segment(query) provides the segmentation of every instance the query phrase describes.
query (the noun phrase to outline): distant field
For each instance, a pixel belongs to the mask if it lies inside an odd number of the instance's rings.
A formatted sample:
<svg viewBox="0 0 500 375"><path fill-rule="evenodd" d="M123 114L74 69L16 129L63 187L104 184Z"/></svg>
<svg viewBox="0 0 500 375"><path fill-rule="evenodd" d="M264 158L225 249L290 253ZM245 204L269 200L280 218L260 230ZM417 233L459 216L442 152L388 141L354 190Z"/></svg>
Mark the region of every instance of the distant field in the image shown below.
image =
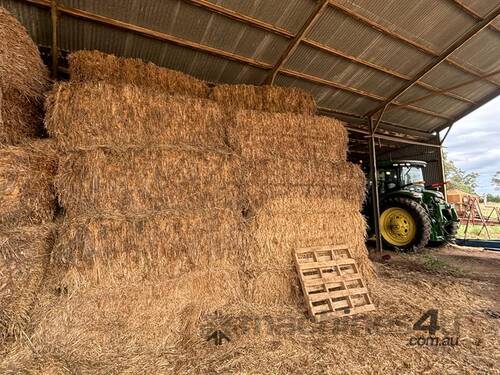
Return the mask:
<svg viewBox="0 0 500 375"><path fill-rule="evenodd" d="M467 238L471 239L473 238L488 239L485 228L482 230L480 236L479 234L480 228L481 230L481 225L469 225L467 233ZM500 225L493 226L488 226L488 230L492 239L500 239ZM459 228L457 236L463 239L465 230L466 224L461 224Z"/></svg>

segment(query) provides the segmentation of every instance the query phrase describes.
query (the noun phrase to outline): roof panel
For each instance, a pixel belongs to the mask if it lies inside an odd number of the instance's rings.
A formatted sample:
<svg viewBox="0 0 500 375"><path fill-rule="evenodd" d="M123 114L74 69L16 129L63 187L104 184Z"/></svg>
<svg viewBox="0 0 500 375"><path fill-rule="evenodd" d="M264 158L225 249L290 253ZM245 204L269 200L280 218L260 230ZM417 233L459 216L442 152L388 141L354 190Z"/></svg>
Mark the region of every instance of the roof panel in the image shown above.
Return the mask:
<svg viewBox="0 0 500 375"><path fill-rule="evenodd" d="M424 77L422 81L440 89L447 89L456 85L476 79L474 75L469 74L447 63L442 63ZM473 101L478 101L488 94L487 93L492 91L491 89L495 87L494 85L486 81L478 81L458 89L452 90L452 92L467 98Z"/></svg>
<svg viewBox="0 0 500 375"><path fill-rule="evenodd" d="M365 111L373 110L380 103L371 99L340 90L335 89L327 86L316 84L306 81L281 75L277 75L276 84L283 86L299 87L310 92L314 95L318 106L356 115L364 115Z"/></svg>
<svg viewBox="0 0 500 375"><path fill-rule="evenodd" d="M261 84L265 78L267 72L262 70L186 48L143 37L134 33L121 30L108 28L102 25L88 22L68 17L61 17L60 27L61 33L60 42L61 48L70 51L74 51L82 49L95 49L125 57L135 57L150 61L158 65L182 71L208 81L213 82L235 83L237 82L246 83Z"/></svg>
<svg viewBox="0 0 500 375"><path fill-rule="evenodd" d="M335 82L374 94L385 99L391 93L402 87L405 81L392 76L358 64L352 64L347 60L306 45L300 45L285 65L284 67Z"/></svg>
<svg viewBox="0 0 500 375"><path fill-rule="evenodd" d="M489 28L483 30L461 48L452 54L452 59L472 68L484 74L490 73L499 68L500 54L500 32ZM500 83L500 76L490 78Z"/></svg>
<svg viewBox="0 0 500 375"><path fill-rule="evenodd" d="M423 0L413 1L389 0L337 0L338 3L366 17L374 22L410 39L431 48L439 53L444 50L476 23L474 19L461 10L450 1Z"/></svg>
<svg viewBox="0 0 500 375"><path fill-rule="evenodd" d="M447 123L446 119L438 118L426 114L407 109L402 108L398 108L398 109L391 111L386 112L382 120L397 124L401 124L411 129L421 131L432 132L434 128L438 127Z"/></svg>
<svg viewBox="0 0 500 375"><path fill-rule="evenodd" d="M483 17L490 13L496 6L500 5L500 1L496 0L459 0L462 2L461 3L475 11L479 16Z"/></svg>
<svg viewBox="0 0 500 375"><path fill-rule="evenodd" d="M79 0L64 0L65 5L92 12L168 34L247 57L272 64L278 59L288 45L288 39L250 26L180 0L146 1L127 0L121 1Z"/></svg>
<svg viewBox="0 0 500 375"><path fill-rule="evenodd" d="M347 16L334 8L326 9L323 15L307 35L309 38L353 56L358 57L370 62L393 70L406 75L414 75L433 60L430 56L389 36L385 35L378 31L366 25Z"/></svg>
<svg viewBox="0 0 500 375"><path fill-rule="evenodd" d="M263 0L250 1L232 0L207 0L213 3L272 24L276 26L281 27L294 33L298 32L305 21L315 8L316 4L315 0L296 0L292 1L286 0L275 0L271 1Z"/></svg>
<svg viewBox="0 0 500 375"><path fill-rule="evenodd" d="M434 95L426 99L420 100L414 103L411 103L412 106L420 108L450 117L453 117L470 107L470 104L464 102L444 95ZM397 100L402 103L407 103L423 97L432 93L432 92L418 86L413 86Z"/></svg>

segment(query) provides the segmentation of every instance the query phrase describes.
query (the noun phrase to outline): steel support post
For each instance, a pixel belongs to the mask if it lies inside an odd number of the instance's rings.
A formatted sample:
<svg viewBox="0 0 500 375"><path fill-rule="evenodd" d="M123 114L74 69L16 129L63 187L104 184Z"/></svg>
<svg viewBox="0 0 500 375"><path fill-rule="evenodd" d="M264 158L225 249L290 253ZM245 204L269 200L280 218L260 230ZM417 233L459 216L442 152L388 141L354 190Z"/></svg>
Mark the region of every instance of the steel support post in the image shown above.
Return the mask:
<svg viewBox="0 0 500 375"><path fill-rule="evenodd" d="M442 181L444 183L446 182L446 173L445 169L444 160L443 147L440 147L438 154L438 163L440 170ZM447 203L447 188L446 184L444 184L443 185L443 194L446 201ZM441 136L440 138L439 132L436 136L437 138L438 144L442 145Z"/></svg>
<svg viewBox="0 0 500 375"><path fill-rule="evenodd" d="M377 160L376 155L376 146L375 139L373 118L370 116L369 121L371 136L369 137L370 165L370 176L371 186L373 217L374 229L376 241L376 246L377 250L381 252L383 249L379 223L380 213L380 206L378 190Z"/></svg>

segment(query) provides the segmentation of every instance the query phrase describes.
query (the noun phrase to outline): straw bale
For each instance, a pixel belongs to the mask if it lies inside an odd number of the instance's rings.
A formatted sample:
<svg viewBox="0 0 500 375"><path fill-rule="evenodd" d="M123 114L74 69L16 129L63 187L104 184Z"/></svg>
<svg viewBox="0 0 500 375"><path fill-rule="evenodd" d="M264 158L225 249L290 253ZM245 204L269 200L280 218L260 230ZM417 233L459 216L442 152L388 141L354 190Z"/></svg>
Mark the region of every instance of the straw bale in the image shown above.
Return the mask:
<svg viewBox="0 0 500 375"><path fill-rule="evenodd" d="M57 167L57 156L53 141L45 139L33 141L16 146L6 146L0 147L0 225L39 224L52 221L56 207L56 199L53 185L53 181Z"/></svg>
<svg viewBox="0 0 500 375"><path fill-rule="evenodd" d="M4 93L19 94L28 101L35 102L39 102L43 100L43 96L48 86L48 72L41 58L37 47L28 34L23 25L4 8L0 6L0 90Z"/></svg>
<svg viewBox="0 0 500 375"><path fill-rule="evenodd" d="M121 147L132 146L150 146L168 144L184 144L211 147L224 147L224 141L219 106L209 100L167 96L157 90L142 89L131 85L116 86L104 83L58 83L46 101L47 111L45 121L49 134L57 140L59 146L65 150L93 148L97 146Z"/></svg>
<svg viewBox="0 0 500 375"><path fill-rule="evenodd" d="M251 110L271 112L287 112L311 115L316 112L316 105L313 97L308 93L299 89L290 87L266 86L240 85L218 85L211 91L210 98L216 101L224 108L230 112L241 110Z"/></svg>
<svg viewBox="0 0 500 375"><path fill-rule="evenodd" d="M0 144L17 144L25 141L30 138L34 138L43 136L44 132L42 114L42 104L30 102L18 93L12 91L3 93L0 88Z"/></svg>
<svg viewBox="0 0 500 375"><path fill-rule="evenodd" d="M241 231L241 215L229 210L203 210L191 211L170 210L163 211L136 213L100 212L71 218L67 217L62 222L52 256L53 263L61 265L73 265L77 266L96 263L96 261L111 262L118 256L123 255L130 259L131 268L137 262L149 261L154 262L158 259L164 258L171 262L169 274L174 275L200 267L209 265L216 261L223 260L230 262L240 256L242 246Z"/></svg>
<svg viewBox="0 0 500 375"><path fill-rule="evenodd" d="M123 274L122 263L98 263L83 269L69 269L59 284L46 284L43 291L43 298L35 309L34 319L35 330L30 338L35 346L49 346L40 360L47 363L56 360L51 356L65 358L65 363L78 372L124 373L128 368L145 367L158 356L170 353L175 349L188 346L190 341L200 339L199 321L203 315L214 313L228 304L238 302L241 292L238 269L222 264L215 264L208 268L201 268L174 278L167 277L170 265L166 261L156 265L157 273L149 273L149 267L134 267L123 277L115 277ZM95 274L101 275L97 280Z"/></svg>
<svg viewBox="0 0 500 375"><path fill-rule="evenodd" d="M116 84L122 84L122 83L153 88L160 90L165 94L172 95L178 95L207 98L209 90L208 85L204 82L186 74L176 71L157 66L152 63L146 63L140 59L132 58L123 58L97 51L86 51L82 50L73 53L69 55L69 65L71 82L104 82Z"/></svg>
<svg viewBox="0 0 500 375"><path fill-rule="evenodd" d="M30 310L33 304L49 261L49 255L53 244L54 230L53 225L43 225L39 226L24 226L13 228L0 227L0 342L9 337L20 337L30 319Z"/></svg>
<svg viewBox="0 0 500 375"><path fill-rule="evenodd" d="M56 182L56 187L61 205L69 215L73 216L89 210L117 210L121 212L151 210L175 209L220 208L238 209L241 205L241 194L239 190L239 162L233 155L205 150L173 147L153 148L149 147L118 150L102 148L88 151L71 152L61 157Z"/></svg>
<svg viewBox="0 0 500 375"><path fill-rule="evenodd" d="M255 210L264 205L267 201L282 197L295 198L339 198L351 202L355 205L355 210L360 210L365 197L365 175L358 166L347 162L340 162L334 163L314 161L294 161L283 159L255 159L244 161L244 172L243 181L245 194L249 204L250 211Z"/></svg>
<svg viewBox="0 0 500 375"><path fill-rule="evenodd" d="M260 270L247 271L247 274L242 279L242 283L244 290L245 301L249 303L262 305L267 307L275 305L284 305L298 307L302 307L304 299L296 271L291 269L286 270L280 269L271 270L264 268Z"/></svg>
<svg viewBox="0 0 500 375"><path fill-rule="evenodd" d="M257 210L255 216L249 221L247 226L249 246L250 250L246 254L245 265L247 269L260 272L265 271L287 271L294 270L293 253L298 248L314 246L346 244L367 281L374 277L372 264L368 257L368 252L365 245L366 225L364 217L357 209L355 204L341 199L329 198L293 198L283 197L272 200ZM270 288L262 288L262 293L272 293L279 300L281 295Z"/></svg>
<svg viewBox="0 0 500 375"><path fill-rule="evenodd" d="M227 135L229 146L244 158L282 158L300 160L345 161L347 153L347 132L343 123L335 119L321 116L311 116L287 113L269 113L254 111L239 111L227 124Z"/></svg>

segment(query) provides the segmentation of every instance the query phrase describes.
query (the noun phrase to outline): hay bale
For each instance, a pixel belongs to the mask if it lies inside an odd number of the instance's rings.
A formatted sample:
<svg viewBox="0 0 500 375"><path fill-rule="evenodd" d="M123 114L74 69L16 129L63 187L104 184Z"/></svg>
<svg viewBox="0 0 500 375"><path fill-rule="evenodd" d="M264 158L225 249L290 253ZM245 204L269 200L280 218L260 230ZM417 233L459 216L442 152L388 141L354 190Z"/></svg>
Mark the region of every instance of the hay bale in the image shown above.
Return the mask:
<svg viewBox="0 0 500 375"><path fill-rule="evenodd" d="M13 226L23 224L39 224L52 221L56 207L56 199L53 187L53 180L56 173L57 165L56 151L52 140L38 140L16 146L8 146L0 147L0 225L9 225Z"/></svg>
<svg viewBox="0 0 500 375"><path fill-rule="evenodd" d="M354 211L359 211L365 198L365 177L361 169L356 165L346 162L333 163L314 161L294 161L283 159L270 160L260 159L258 160L248 160L243 163L244 168L243 185L244 193L251 212L257 210L269 201L283 197L296 199L307 198L337 198L352 202Z"/></svg>
<svg viewBox="0 0 500 375"><path fill-rule="evenodd" d="M103 82L117 84L130 84L157 89L168 95L181 95L204 98L208 98L209 86L204 82L181 72L159 67L152 63L147 63L139 59L131 58L123 58L97 51L85 51L81 50L73 53L69 55L69 63L70 77L72 82Z"/></svg>
<svg viewBox="0 0 500 375"><path fill-rule="evenodd" d="M158 90L142 89L131 85L117 86L104 83L79 84L71 83L59 83L47 99L47 114L45 120L49 134L57 140L59 147L65 150L84 149L94 148L98 146L120 147L135 146L150 146L168 144L198 145L208 147L224 147L224 142L221 121L222 116L218 106L209 100L166 96Z"/></svg>
<svg viewBox="0 0 500 375"><path fill-rule="evenodd" d="M226 131L229 145L241 156L248 159L263 158L283 158L297 160L345 161L347 153L347 132L343 123L335 119L321 116L310 116L286 113L269 113L254 111L239 111L228 123Z"/></svg>
<svg viewBox="0 0 500 375"><path fill-rule="evenodd" d="M25 329L30 319L30 311L42 281L49 259L49 255L53 244L54 230L53 225L43 225L39 226L25 226L13 228L0 227L0 341L10 337L19 337Z"/></svg>
<svg viewBox="0 0 500 375"><path fill-rule="evenodd" d="M3 94L0 88L0 144L18 144L24 142L30 138L37 138L43 136L44 132L42 114L42 104L29 102L18 93L11 91Z"/></svg>
<svg viewBox="0 0 500 375"><path fill-rule="evenodd" d="M0 134L0 143L13 144L21 142L27 138L37 136L43 133L43 127L41 111L45 93L49 87L48 72L41 58L37 47L28 34L25 28L4 8L0 6Z"/></svg>
<svg viewBox="0 0 500 375"><path fill-rule="evenodd" d="M295 249L304 247L347 244L361 271L367 280L373 275L371 262L368 258L368 254L365 243L366 230L365 217L358 211L355 203L333 198L286 198L273 199L257 210L255 216L248 222L247 231L251 250L246 253L245 265L247 269L260 271L267 270L294 270L293 256Z"/></svg>
<svg viewBox="0 0 500 375"><path fill-rule="evenodd" d="M244 291L244 298L247 303L266 306L289 306L300 307L304 306L304 299L297 273L293 270L273 269L275 270L264 269L260 270L253 270L242 277L242 283Z"/></svg>
<svg viewBox="0 0 500 375"><path fill-rule="evenodd" d="M241 218L239 214L229 210L183 211L168 210L170 211L136 213L98 212L71 218L65 217L62 223L52 256L54 264L80 266L94 263L98 261L113 262L117 256L127 256L131 268L138 262L150 261L154 262L163 258L170 262L169 276L174 276L222 260L229 262L239 258L242 246L241 229Z"/></svg>
<svg viewBox="0 0 500 375"><path fill-rule="evenodd" d="M130 212L173 209L224 208L238 209L241 205L241 193L239 189L239 162L234 156L207 150L172 147L154 148L134 148L119 150L107 149L73 152L61 157L56 183L56 187L61 205L69 215L74 216L90 210Z"/></svg>
<svg viewBox="0 0 500 375"><path fill-rule="evenodd" d="M308 93L296 88L272 86L236 85L218 85L211 91L210 98L218 103L229 112L234 112L240 110L251 110L271 112L285 112L298 113L308 115L313 115L316 111L316 105L313 97Z"/></svg>
<svg viewBox="0 0 500 375"><path fill-rule="evenodd" d="M41 58L37 47L30 37L23 25L4 8L0 6L0 88L3 93L18 93L28 101L37 102L41 102L48 85L48 72Z"/></svg>
<svg viewBox="0 0 500 375"><path fill-rule="evenodd" d="M237 270L227 267L215 267L211 269L200 269L173 279L164 276L168 271L168 264L163 264L163 273L160 269L157 275L150 275L148 270L137 268L131 271L130 277L116 282L110 275L122 272L117 265L107 265L101 270L102 278L97 282L93 279L94 268L78 271L79 284L70 284L63 295L54 286L44 294L44 298L36 309L36 328L30 339L39 354L33 361L18 348L15 354L18 360L11 364L13 369L34 369L35 373L46 366L68 369L72 373L158 373L177 373L171 369L180 358L167 357L173 353L181 353L183 348L189 347L191 341L207 340L201 336L200 320L203 315L210 314L239 299L240 288ZM72 270L68 273L77 273Z"/></svg>

